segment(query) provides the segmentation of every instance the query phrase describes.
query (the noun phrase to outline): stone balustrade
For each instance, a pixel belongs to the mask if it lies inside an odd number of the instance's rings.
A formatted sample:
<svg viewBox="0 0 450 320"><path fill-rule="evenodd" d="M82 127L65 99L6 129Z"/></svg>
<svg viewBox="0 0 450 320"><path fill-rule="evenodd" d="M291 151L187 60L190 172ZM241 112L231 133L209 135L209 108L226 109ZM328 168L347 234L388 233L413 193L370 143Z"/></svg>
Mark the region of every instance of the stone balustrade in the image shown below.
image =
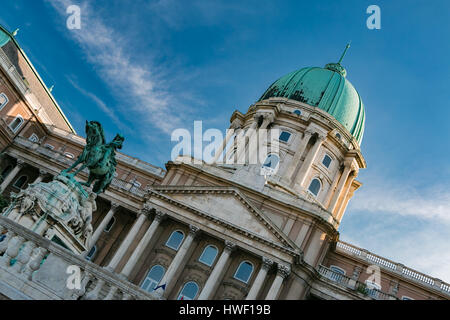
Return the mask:
<svg viewBox="0 0 450 320"><path fill-rule="evenodd" d="M319 274L335 282L346 289L349 289L355 292L358 292L369 298L380 300L398 300L395 296L388 294L376 289L370 289L364 284L351 278L340 273L334 271L320 264L317 270L318 270Z"/></svg>
<svg viewBox="0 0 450 320"><path fill-rule="evenodd" d="M409 279L411 279L419 284L431 287L445 294L450 296L450 284L444 282L439 279L433 278L420 272L400 264L374 254L345 242L340 241L336 243L336 250L359 258L368 262L368 263L377 265L383 268L396 273L400 276Z"/></svg>
<svg viewBox="0 0 450 320"><path fill-rule="evenodd" d="M0 293L15 299L64 299L73 300L78 299L89 300L93 299L112 300L156 300L161 298L145 291L121 277L75 254L53 242L29 230L7 218L0 216Z"/></svg>

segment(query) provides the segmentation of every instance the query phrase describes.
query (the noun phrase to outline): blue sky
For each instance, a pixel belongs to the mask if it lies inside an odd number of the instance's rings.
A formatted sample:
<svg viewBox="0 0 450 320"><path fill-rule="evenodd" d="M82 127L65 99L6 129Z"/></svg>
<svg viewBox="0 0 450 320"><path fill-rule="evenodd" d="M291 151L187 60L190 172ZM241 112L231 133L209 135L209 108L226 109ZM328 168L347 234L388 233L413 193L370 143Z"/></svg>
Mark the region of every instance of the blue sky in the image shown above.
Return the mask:
<svg viewBox="0 0 450 320"><path fill-rule="evenodd" d="M341 238L421 271L450 282L450 157L449 138L450 25L448 19L449 1L252 1L176 1L172 0L142 1L97 0L93 1L47 0L40 1L8 0L2 2L1 24L11 30L20 29L17 39L48 86L54 85L53 94L79 134L84 135L84 119L94 119L103 122L109 140L119 131L126 136L124 152L162 167L169 158L171 149L170 132L177 127L192 129L194 120L203 120L203 129L212 128L227 129L232 112L237 109L245 113L250 104L254 103L274 80L289 72L305 66L320 66L337 61L346 43L351 40L352 45L343 62L348 72L348 78L359 92L366 106L366 129L361 148L369 167L361 171L358 178L363 184L350 203L340 228ZM81 6L82 30L67 30L66 25L66 9L71 3ZM381 9L381 30L369 30L366 26L366 7L376 3Z"/></svg>

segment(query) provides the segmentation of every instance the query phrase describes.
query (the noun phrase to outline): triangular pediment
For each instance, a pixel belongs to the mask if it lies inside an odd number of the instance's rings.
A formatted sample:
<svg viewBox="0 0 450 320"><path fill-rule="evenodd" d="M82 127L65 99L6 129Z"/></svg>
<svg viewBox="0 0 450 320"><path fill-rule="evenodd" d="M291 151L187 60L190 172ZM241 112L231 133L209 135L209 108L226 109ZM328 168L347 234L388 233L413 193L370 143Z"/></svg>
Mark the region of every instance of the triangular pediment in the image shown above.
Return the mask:
<svg viewBox="0 0 450 320"><path fill-rule="evenodd" d="M183 206L213 217L232 226L246 231L251 235L292 250L296 250L296 246L292 242L265 214L251 204L241 192L234 188L214 187L174 187L155 187L149 192L159 195L176 202Z"/></svg>

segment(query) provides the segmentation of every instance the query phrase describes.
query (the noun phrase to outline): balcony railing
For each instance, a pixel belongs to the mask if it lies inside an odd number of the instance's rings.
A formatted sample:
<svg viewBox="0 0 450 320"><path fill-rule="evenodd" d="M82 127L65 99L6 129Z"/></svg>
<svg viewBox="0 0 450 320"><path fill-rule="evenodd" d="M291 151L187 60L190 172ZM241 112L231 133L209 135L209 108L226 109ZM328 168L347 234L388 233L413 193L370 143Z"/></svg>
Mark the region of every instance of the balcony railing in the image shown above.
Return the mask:
<svg viewBox="0 0 450 320"><path fill-rule="evenodd" d="M66 299L73 300L78 299L89 300L93 299L112 300L151 300L160 299L160 297L145 291L115 274L75 254L53 242L0 215L0 281L13 288L16 295L22 296L26 299ZM66 272L68 265L80 269L80 285L72 288L67 285L69 276Z"/></svg>
<svg viewBox="0 0 450 320"><path fill-rule="evenodd" d="M442 292L443 293L450 296L450 284L446 283L439 279L433 278L420 272L413 269L407 267L399 263L394 262L390 260L379 256L345 242L339 241L336 245L337 250L357 257L368 262L368 263L377 265L388 270L396 273L402 277L414 280L416 282Z"/></svg>
<svg viewBox="0 0 450 320"><path fill-rule="evenodd" d="M333 281L344 288L353 292L358 292L362 294L367 297L378 300L396 300L397 298L392 295L383 292L374 288L369 288L364 284L338 272L336 272L324 266L319 265L318 270L319 274L328 279Z"/></svg>

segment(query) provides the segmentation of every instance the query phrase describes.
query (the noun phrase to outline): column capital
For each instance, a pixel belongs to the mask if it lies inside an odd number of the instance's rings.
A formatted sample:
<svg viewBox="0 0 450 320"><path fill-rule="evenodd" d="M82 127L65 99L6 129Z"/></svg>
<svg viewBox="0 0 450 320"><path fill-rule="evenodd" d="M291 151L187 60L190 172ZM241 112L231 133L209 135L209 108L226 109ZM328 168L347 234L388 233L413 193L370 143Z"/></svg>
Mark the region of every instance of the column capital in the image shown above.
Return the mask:
<svg viewBox="0 0 450 320"><path fill-rule="evenodd" d="M119 204L115 202L111 202L110 206L110 210L112 210L116 211L120 206Z"/></svg>
<svg viewBox="0 0 450 320"><path fill-rule="evenodd" d="M224 250L227 250L231 252L235 250L236 249L236 245L235 243L228 240L225 240L225 246Z"/></svg>
<svg viewBox="0 0 450 320"><path fill-rule="evenodd" d="M160 222L164 220L167 216L166 213L162 212L163 211L156 210L154 219Z"/></svg>
<svg viewBox="0 0 450 320"><path fill-rule="evenodd" d="M191 234L193 236L197 235L200 229L199 227L193 225L189 225L189 234Z"/></svg>
<svg viewBox="0 0 450 320"><path fill-rule="evenodd" d="M43 169L39 169L39 176L44 176L48 174L48 171L47 171Z"/></svg>
<svg viewBox="0 0 450 320"><path fill-rule="evenodd" d="M306 129L304 132L304 136L306 136L310 137L315 133L314 131L310 129Z"/></svg>
<svg viewBox="0 0 450 320"><path fill-rule="evenodd" d="M266 270L270 270L273 264L273 260L270 259L266 257L262 257L262 268Z"/></svg>
<svg viewBox="0 0 450 320"><path fill-rule="evenodd" d="M152 207L150 204L146 203L144 203L144 204L140 211L141 213L147 215L145 216L149 216L152 211L154 211L153 205Z"/></svg>
<svg viewBox="0 0 450 320"><path fill-rule="evenodd" d="M285 265L278 264L277 269L277 275L279 275L284 279L288 277L291 271L289 266Z"/></svg>
<svg viewBox="0 0 450 320"><path fill-rule="evenodd" d="M242 124L242 121L239 119L237 118L235 119L231 122L230 129L234 129L235 130L241 128Z"/></svg>
<svg viewBox="0 0 450 320"><path fill-rule="evenodd" d="M17 159L16 164L16 166L21 167L23 167L26 163L25 161L21 159Z"/></svg>

